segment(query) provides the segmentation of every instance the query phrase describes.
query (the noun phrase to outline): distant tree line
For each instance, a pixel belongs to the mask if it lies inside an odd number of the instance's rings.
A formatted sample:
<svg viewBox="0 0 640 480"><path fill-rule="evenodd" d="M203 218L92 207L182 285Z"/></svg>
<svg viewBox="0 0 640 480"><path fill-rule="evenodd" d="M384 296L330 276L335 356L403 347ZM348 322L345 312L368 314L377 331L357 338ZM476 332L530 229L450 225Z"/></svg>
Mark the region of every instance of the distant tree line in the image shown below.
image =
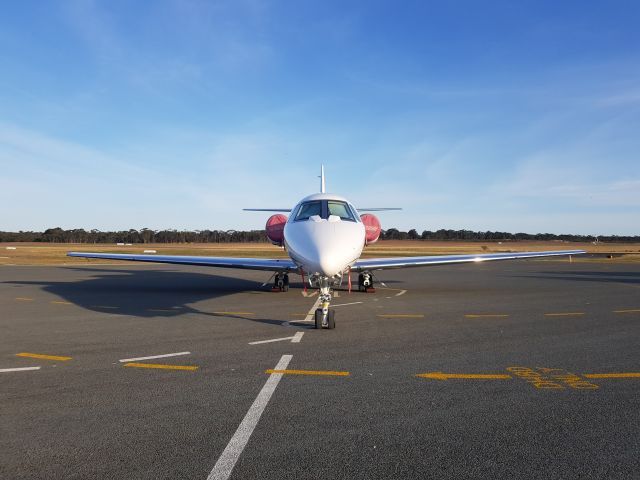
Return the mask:
<svg viewBox="0 0 640 480"><path fill-rule="evenodd" d="M0 232L0 242L34 242L57 243L98 243L102 244L115 243L129 243L133 244L156 243L196 243L269 242L264 230L242 231L230 230L226 231L218 230L186 231L168 230L153 230L146 228L139 230L132 229L125 231L105 232L94 229L89 231L82 229L76 229L64 230L58 227L48 229L43 232Z"/></svg>
<svg viewBox="0 0 640 480"><path fill-rule="evenodd" d="M379 238L389 240L431 240L446 241L450 240L481 241L495 242L500 241L558 241L581 242L591 242L598 241L614 243L623 243L640 242L640 235L632 236L620 236L614 235L602 236L567 234L536 233L538 234L480 231L441 229L436 231L430 231L426 230L419 234L414 228L406 232L400 231L394 228L390 228L383 232Z"/></svg>
<svg viewBox="0 0 640 480"><path fill-rule="evenodd" d="M131 229L126 231L104 232L97 230L71 229L66 231L58 227L48 229L43 232L0 232L0 242L34 242L57 243L129 243L133 244L156 243L264 243L268 241L264 230L239 231L205 230L188 231L168 230L153 230L146 228L139 230ZM381 233L380 240L396 240L481 241L487 242L508 241L551 241L592 242L597 241L616 243L640 242L640 236L602 236L563 234L537 234L498 232L478 232L467 230L450 230L424 231L420 234L414 229L405 232L394 228L389 228Z"/></svg>

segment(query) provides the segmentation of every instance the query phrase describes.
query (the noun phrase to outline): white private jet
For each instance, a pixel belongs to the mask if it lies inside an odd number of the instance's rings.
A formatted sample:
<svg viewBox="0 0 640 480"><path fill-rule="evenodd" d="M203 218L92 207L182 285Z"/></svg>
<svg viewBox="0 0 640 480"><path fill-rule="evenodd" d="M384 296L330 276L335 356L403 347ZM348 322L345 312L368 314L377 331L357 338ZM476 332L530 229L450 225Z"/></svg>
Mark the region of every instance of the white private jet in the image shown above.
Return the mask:
<svg viewBox="0 0 640 480"><path fill-rule="evenodd" d="M310 286L319 289L321 307L315 311L315 328L335 329L335 311L330 308L332 286L342 285L343 277L347 275L349 290L351 290L351 272L358 272L358 289L367 292L374 291L373 271L378 270L473 262L585 254L584 250L547 251L469 255L451 255L360 259L364 247L377 241L381 231L380 223L374 215L360 212L395 210L400 208L355 208L346 198L325 192L324 168L321 167L321 192L304 197L293 209L244 209L248 211L277 212L290 213L288 218L281 213L273 215L267 220L266 233L272 243L284 247L290 259L278 259L120 254L70 252L67 256L91 258L138 261L272 271L275 279L273 290L287 291L289 286L289 273L297 273L307 278Z"/></svg>

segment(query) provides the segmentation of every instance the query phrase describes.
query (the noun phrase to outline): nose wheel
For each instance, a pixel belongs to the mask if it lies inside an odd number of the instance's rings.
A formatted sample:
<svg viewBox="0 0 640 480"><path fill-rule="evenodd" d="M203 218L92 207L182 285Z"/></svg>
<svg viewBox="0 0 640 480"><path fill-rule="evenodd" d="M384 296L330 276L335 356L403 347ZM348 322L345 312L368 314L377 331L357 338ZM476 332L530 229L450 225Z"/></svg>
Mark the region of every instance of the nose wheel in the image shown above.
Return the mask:
<svg viewBox="0 0 640 480"><path fill-rule="evenodd" d="M315 314L315 328L320 329L324 328L331 329L335 329L335 311L329 308L331 300L330 285L328 277L320 277L318 281L320 289L319 295L321 308L316 309Z"/></svg>
<svg viewBox="0 0 640 480"><path fill-rule="evenodd" d="M318 329L326 328L329 329L335 329L335 310L328 309L326 317L323 313L323 309L319 308L315 312L315 328Z"/></svg>

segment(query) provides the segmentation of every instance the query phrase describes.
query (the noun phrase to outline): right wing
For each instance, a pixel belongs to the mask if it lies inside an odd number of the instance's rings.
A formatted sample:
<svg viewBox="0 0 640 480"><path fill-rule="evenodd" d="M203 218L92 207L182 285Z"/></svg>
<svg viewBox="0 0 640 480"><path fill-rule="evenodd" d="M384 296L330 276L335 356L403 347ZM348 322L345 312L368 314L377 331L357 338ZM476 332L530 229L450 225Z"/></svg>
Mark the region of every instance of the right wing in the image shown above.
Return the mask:
<svg viewBox="0 0 640 480"><path fill-rule="evenodd" d="M290 259L271 259L249 258L225 257L191 256L146 255L73 252L68 252L67 256L74 257L147 262L191 265L254 270L277 271L286 272L299 271L299 267Z"/></svg>
<svg viewBox="0 0 640 480"><path fill-rule="evenodd" d="M355 272L374 270L393 269L445 264L466 263L471 263L487 261L506 260L526 258L533 258L555 256L586 254L585 250L565 250L559 251L522 252L487 254L447 255L404 257L358 259L350 269Z"/></svg>

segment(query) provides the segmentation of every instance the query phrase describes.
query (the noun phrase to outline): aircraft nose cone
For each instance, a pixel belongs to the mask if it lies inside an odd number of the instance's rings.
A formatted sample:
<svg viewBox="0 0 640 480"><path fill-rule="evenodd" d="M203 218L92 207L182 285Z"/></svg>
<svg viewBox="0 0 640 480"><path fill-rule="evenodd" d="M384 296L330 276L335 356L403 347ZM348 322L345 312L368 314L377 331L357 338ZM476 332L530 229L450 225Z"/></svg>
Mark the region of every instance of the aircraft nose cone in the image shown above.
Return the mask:
<svg viewBox="0 0 640 480"><path fill-rule="evenodd" d="M318 261L320 273L326 276L331 276L339 274L344 267L349 258L345 258L343 253L336 249L333 249L321 252Z"/></svg>
<svg viewBox="0 0 640 480"><path fill-rule="evenodd" d="M285 228L285 241L290 255L300 263L305 271L331 277L338 275L355 259L360 255L364 241L364 228L361 224L350 222L305 221L288 224Z"/></svg>

